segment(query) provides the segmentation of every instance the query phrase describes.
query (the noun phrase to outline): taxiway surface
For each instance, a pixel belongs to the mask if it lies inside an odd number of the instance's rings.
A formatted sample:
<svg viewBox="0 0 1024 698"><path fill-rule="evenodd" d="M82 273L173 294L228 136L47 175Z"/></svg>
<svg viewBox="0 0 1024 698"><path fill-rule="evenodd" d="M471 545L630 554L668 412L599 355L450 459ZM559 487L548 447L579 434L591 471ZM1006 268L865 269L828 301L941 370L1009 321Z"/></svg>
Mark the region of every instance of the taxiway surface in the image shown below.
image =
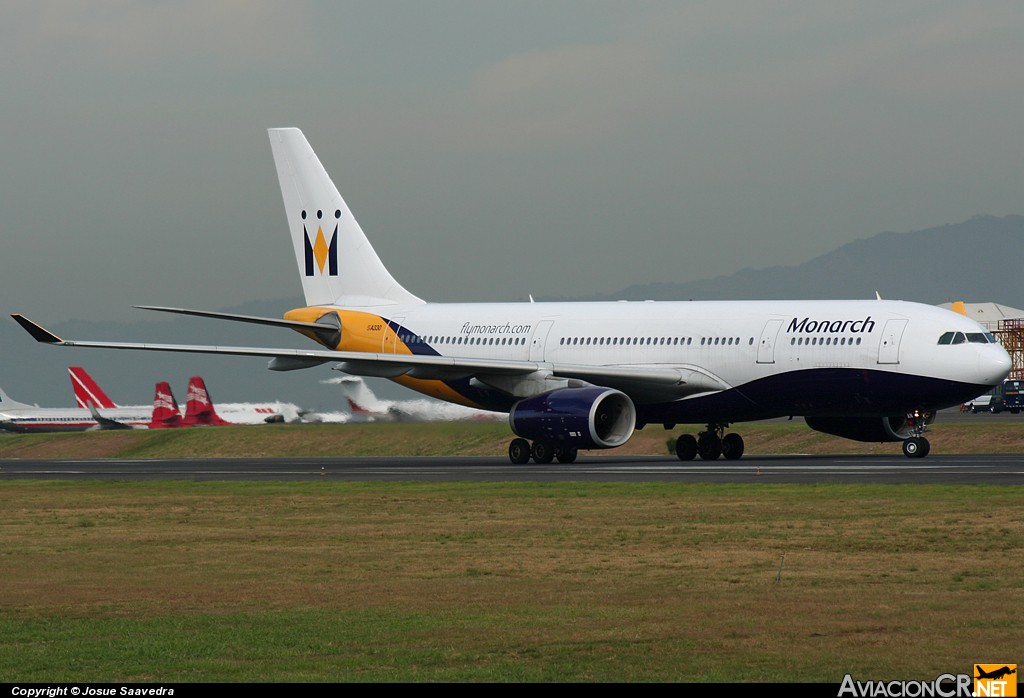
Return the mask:
<svg viewBox="0 0 1024 698"><path fill-rule="evenodd" d="M230 459L0 461L0 479L123 480L153 480L182 479L202 481L228 480L437 481L512 481L649 482L764 483L1024 484L1024 455L933 455L917 461L896 454L847 456L746 456L741 461L683 462L663 456L640 456L621 458L604 456L582 457L574 464L512 465L503 457L461 457Z"/></svg>

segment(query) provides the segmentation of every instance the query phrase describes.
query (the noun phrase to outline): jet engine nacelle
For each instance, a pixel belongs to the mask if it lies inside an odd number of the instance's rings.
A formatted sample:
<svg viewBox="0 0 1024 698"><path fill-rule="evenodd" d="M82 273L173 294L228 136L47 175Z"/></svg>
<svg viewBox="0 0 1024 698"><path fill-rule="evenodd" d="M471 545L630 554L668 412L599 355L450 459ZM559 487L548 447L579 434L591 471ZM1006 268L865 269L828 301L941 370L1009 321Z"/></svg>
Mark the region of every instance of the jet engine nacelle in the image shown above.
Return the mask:
<svg viewBox="0 0 1024 698"><path fill-rule="evenodd" d="M557 389L516 403L509 414L509 423L514 433L526 439L585 449L618 447L626 443L633 433L636 421L636 410L634 404L624 393L610 388L585 387Z"/></svg>
<svg viewBox="0 0 1024 698"><path fill-rule="evenodd" d="M853 440L865 442L895 442L905 440L915 435L915 426L910 417L903 415L886 417L846 417L838 416L820 417L805 416L806 425L817 431ZM936 417L933 411L916 418L929 425Z"/></svg>

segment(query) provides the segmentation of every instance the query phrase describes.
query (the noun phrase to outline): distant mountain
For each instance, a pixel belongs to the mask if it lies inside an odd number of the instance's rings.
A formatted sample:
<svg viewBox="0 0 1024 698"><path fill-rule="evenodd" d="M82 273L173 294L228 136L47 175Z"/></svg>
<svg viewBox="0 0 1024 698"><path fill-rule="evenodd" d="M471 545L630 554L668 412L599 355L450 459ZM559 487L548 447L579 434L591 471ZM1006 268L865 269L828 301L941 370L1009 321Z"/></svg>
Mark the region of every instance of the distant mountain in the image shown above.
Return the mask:
<svg viewBox="0 0 1024 698"><path fill-rule="evenodd" d="M973 302L997 302L1016 307L1024 307L1024 293L1017 270L1024 262L1024 216L1014 215L1005 217L977 216L961 223L906 233L888 232L850 243L808 262L793 266L742 270L728 276L677 283L655 283L631 286L619 292L586 300L624 300L843 299L873 298L877 290L883 298L907 300L936 304L954 300Z"/></svg>
<svg viewBox="0 0 1024 698"><path fill-rule="evenodd" d="M876 291L886 298L938 304L952 300L999 303L1024 308L1024 296L1018 271L1024 251L1024 216L978 216L962 223L907 233L884 233L852 243L797 266L742 270L730 276L687 282L638 285L601 297L580 298L571 300L626 300L873 298ZM10 319L0 322L0 384L12 399L53 407L75 405L66 369L71 365L83 365L115 401L128 405L151 401L155 382L167 379L181 402L190 376L203 375L214 402L248 402L278 400L321 411L339 410L345 403L339 387L320 382L338 376L326 366L283 373L267 371L265 359L147 352L52 348L35 343ZM50 328L59 334L80 339L309 348L311 342L293 332L268 327L138 311L139 322L129 323L70 321ZM225 311L278 318L286 310L304 305L300 297L248 303ZM409 399L410 392L380 379L369 379L373 390L383 397Z"/></svg>

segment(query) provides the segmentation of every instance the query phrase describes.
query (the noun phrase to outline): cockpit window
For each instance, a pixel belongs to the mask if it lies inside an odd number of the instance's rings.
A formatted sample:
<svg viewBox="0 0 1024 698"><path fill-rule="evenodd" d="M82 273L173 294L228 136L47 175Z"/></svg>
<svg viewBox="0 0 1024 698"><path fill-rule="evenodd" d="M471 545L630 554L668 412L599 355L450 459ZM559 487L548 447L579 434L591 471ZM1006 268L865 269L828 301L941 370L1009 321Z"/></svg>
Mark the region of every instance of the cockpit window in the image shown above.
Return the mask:
<svg viewBox="0 0 1024 698"><path fill-rule="evenodd" d="M962 332L945 332L939 339L938 344L942 345L955 344L961 344L968 341L967 336Z"/></svg>
<svg viewBox="0 0 1024 698"><path fill-rule="evenodd" d="M980 344L997 343L997 339L993 334L989 332L967 333L950 331L942 334L938 341L938 345L961 344L967 342Z"/></svg>

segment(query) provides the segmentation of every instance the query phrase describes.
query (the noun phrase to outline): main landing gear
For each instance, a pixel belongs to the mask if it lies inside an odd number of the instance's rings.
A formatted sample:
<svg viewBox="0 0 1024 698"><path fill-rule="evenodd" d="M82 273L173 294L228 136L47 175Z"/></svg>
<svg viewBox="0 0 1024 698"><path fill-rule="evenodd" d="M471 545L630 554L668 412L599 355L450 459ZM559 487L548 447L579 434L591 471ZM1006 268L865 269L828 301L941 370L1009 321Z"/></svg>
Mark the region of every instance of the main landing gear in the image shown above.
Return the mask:
<svg viewBox="0 0 1024 698"><path fill-rule="evenodd" d="M508 451L510 461L514 464L527 464L531 458L538 464L548 464L557 459L561 463L565 464L574 462L577 457L577 449L572 447L558 445L548 442L536 441L531 445L526 439L516 438L510 443Z"/></svg>
<svg viewBox="0 0 1024 698"><path fill-rule="evenodd" d="M686 434L679 437L676 442L676 453L678 458L683 461L690 461L699 455L702 460L715 460L721 456L729 460L737 460L742 457L744 450L744 442L741 436L735 433L723 434L728 425L724 423L709 423L704 431L700 432L695 439L694 435Z"/></svg>

